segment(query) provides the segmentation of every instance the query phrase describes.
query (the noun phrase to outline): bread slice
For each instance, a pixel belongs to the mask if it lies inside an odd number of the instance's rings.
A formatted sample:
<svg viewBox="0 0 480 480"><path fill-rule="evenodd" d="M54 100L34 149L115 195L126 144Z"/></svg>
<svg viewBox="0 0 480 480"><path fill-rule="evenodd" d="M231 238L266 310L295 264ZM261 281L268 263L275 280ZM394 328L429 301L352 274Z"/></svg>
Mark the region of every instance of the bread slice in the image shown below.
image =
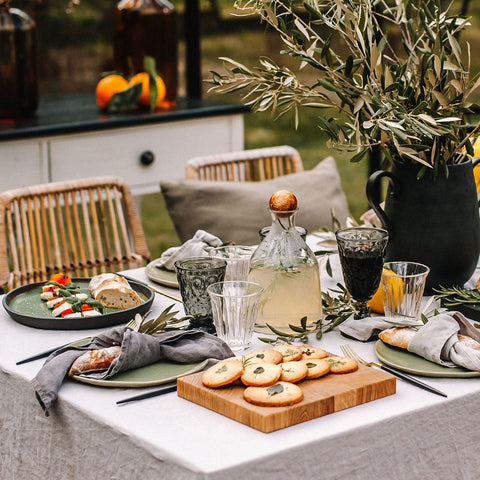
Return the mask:
<svg viewBox="0 0 480 480"><path fill-rule="evenodd" d="M130 287L128 281L123 277L114 273L103 273L92 277L89 283L89 289L93 297L95 292L99 289L104 282L110 281L114 281L127 287Z"/></svg>
<svg viewBox="0 0 480 480"><path fill-rule="evenodd" d="M131 288L129 283L124 277L114 274L102 274L92 278L89 284L89 289L92 296L94 298L100 302L107 308L115 308L124 310L135 307L141 304L142 300L138 294Z"/></svg>

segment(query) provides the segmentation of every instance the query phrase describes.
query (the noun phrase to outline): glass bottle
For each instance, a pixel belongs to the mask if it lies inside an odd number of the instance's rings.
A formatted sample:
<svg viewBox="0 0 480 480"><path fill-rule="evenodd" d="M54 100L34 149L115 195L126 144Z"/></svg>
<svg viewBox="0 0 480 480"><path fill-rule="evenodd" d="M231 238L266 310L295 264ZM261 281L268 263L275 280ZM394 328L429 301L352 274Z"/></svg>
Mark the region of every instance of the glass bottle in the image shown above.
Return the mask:
<svg viewBox="0 0 480 480"><path fill-rule="evenodd" d="M0 0L0 118L14 118L28 116L34 113L38 105L37 54L37 47L36 26L34 20L22 10L10 7L10 1Z"/></svg>
<svg viewBox="0 0 480 480"><path fill-rule="evenodd" d="M176 105L178 78L178 60L177 13L173 5L167 0L121 0L116 6L114 14L114 57L115 69L128 77L145 70L143 63L145 55L155 58L157 72L164 80L166 87L165 107Z"/></svg>
<svg viewBox="0 0 480 480"><path fill-rule="evenodd" d="M270 200L270 210L272 218L272 225L269 231L252 256L250 263L249 280L260 284L264 289L259 305L255 328L256 332L272 333L267 324L283 332L292 332L288 324L300 326L301 318L307 316L307 325L322 319L322 303L318 262L314 254L304 241L295 227L295 216L297 212L297 202L295 197L291 192L281 191L275 193ZM281 204L275 201L275 196L281 192L286 192L294 201Z"/></svg>

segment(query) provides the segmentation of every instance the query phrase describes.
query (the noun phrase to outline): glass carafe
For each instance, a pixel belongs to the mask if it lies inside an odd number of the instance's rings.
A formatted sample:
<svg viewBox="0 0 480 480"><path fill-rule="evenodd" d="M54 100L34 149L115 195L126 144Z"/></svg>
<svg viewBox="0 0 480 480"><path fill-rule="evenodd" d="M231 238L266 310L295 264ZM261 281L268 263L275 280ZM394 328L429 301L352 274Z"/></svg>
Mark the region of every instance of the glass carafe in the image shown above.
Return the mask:
<svg viewBox="0 0 480 480"><path fill-rule="evenodd" d="M114 53L115 69L129 76L144 70L144 57L149 56L155 59L157 72L164 80L166 87L165 107L171 106L176 104L178 77L178 56L177 13L173 5L167 0L121 0L115 8L114 19Z"/></svg>
<svg viewBox="0 0 480 480"><path fill-rule="evenodd" d="M322 303L318 262L314 254L304 241L295 227L295 216L297 212L295 199L295 208L290 210L280 210L273 208L270 200L270 210L272 218L272 227L253 254L250 262L249 281L259 283L264 289L259 305L255 328L256 332L272 333L267 324L283 332L292 332L288 325L300 326L301 318L307 317L307 325L322 319Z"/></svg>

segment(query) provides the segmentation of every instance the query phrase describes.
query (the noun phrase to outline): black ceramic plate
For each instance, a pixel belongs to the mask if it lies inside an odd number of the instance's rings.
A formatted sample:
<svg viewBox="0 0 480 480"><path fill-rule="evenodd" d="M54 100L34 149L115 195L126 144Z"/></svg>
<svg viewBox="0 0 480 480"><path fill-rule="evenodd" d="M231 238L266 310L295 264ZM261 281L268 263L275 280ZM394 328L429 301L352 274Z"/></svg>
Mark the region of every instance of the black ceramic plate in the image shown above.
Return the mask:
<svg viewBox="0 0 480 480"><path fill-rule="evenodd" d="M130 287L139 294L144 302L138 306L127 310L107 309L103 315L94 317L76 318L66 319L54 317L44 301L40 299L41 289L45 282L39 282L18 287L7 294L3 297L3 306L10 316L16 321L24 325L40 329L63 330L77 330L103 328L129 322L138 313L142 315L148 312L153 302L154 294L147 286L129 279ZM88 284L91 278L73 278L72 281L80 286L79 292L88 293Z"/></svg>

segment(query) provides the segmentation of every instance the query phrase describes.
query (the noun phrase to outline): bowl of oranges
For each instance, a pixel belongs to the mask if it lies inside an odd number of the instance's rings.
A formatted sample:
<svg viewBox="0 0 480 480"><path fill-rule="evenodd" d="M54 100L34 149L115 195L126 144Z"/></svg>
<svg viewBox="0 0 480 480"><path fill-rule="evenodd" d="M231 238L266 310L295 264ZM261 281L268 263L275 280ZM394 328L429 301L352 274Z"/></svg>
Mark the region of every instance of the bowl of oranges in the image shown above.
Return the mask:
<svg viewBox="0 0 480 480"><path fill-rule="evenodd" d="M110 113L129 111L139 109L154 111L158 108L164 108L166 105L165 99L166 93L166 87L162 78L157 72L155 66L154 59L150 57L145 57L144 64L144 71L137 73L127 80L122 74L116 73L108 73L102 76L96 86L95 92L96 102L99 108Z"/></svg>

